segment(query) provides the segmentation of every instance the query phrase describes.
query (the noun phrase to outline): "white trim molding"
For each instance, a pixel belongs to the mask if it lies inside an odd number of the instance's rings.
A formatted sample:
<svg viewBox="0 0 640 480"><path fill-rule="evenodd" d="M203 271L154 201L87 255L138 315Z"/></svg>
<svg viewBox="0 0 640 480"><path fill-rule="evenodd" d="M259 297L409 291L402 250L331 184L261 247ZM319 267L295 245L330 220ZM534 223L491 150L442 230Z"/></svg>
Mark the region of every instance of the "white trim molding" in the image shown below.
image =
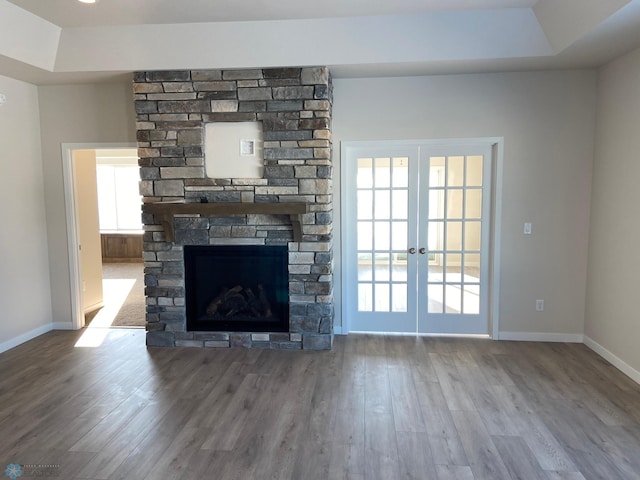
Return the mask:
<svg viewBox="0 0 640 480"><path fill-rule="evenodd" d="M623 360L589 337L585 335L583 343L589 348L609 362L618 369L637 383L640 384L640 372L628 364Z"/></svg>
<svg viewBox="0 0 640 480"><path fill-rule="evenodd" d="M20 335L2 343L0 343L0 354L22 344L39 336L49 332L54 329L53 324L49 323Z"/></svg>
<svg viewBox="0 0 640 480"><path fill-rule="evenodd" d="M499 340L516 341L545 342L576 343L583 343L584 338L584 334L536 332L507 332L501 331L499 334Z"/></svg>

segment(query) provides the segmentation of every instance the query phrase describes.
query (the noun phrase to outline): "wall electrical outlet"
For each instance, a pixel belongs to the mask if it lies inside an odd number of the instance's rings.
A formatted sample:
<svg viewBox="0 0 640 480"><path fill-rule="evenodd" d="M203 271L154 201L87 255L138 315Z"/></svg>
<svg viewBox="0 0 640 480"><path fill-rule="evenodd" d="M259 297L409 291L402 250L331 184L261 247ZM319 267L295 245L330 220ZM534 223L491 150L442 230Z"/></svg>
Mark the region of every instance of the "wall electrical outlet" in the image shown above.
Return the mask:
<svg viewBox="0 0 640 480"><path fill-rule="evenodd" d="M544 311L544 300L542 299L537 299L536 302L536 311Z"/></svg>
<svg viewBox="0 0 640 480"><path fill-rule="evenodd" d="M256 140L250 139L240 139L240 156L256 156Z"/></svg>
<svg viewBox="0 0 640 480"><path fill-rule="evenodd" d="M529 222L525 222L524 225L523 233L526 235L531 235L532 233L532 224Z"/></svg>

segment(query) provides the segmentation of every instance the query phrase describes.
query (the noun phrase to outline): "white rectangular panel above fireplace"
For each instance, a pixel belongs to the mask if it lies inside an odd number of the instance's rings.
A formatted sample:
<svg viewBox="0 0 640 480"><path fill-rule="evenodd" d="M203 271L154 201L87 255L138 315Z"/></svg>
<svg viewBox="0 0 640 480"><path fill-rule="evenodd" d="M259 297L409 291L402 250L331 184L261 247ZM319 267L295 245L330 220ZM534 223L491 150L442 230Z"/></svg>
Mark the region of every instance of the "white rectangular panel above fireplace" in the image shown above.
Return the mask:
<svg viewBox="0 0 640 480"><path fill-rule="evenodd" d="M206 124L204 128L205 158L205 175L210 178L262 178L264 174L263 131L262 122L253 121L251 122L214 122Z"/></svg>
<svg viewBox="0 0 640 480"><path fill-rule="evenodd" d="M137 119L137 133L142 181L144 237L145 291L147 302L147 346L243 347L295 349L331 349L333 337L332 178L331 151L331 84L327 67L244 70L194 70L138 72L134 75L134 91ZM288 291L288 320L272 331L262 326L252 329L241 322L226 322L230 329L213 331L201 326L188 328L185 274L185 247L244 246L261 247L285 247ZM231 173L221 179L205 170L206 125L250 121L262 126L260 142L264 159L261 177L253 178ZM259 287L255 285L229 301L252 303ZM246 287L226 284L223 288L235 294ZM224 277L229 265L224 262L215 275ZM271 301L264 292L262 313ZM221 314L217 310L204 318L210 320ZM213 297L208 303L216 304L217 293L207 294ZM237 156L229 155L228 162L238 162ZM237 280L227 273L231 283ZM245 144L244 154L251 153ZM235 309L224 306L227 312Z"/></svg>

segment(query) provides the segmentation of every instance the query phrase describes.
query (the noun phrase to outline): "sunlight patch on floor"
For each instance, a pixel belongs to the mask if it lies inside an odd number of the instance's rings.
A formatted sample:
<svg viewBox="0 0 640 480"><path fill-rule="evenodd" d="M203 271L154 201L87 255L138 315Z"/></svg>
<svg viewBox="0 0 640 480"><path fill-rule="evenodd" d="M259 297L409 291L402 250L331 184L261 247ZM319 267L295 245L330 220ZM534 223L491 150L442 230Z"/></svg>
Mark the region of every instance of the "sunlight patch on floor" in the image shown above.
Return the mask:
<svg viewBox="0 0 640 480"><path fill-rule="evenodd" d="M98 312L89 325L85 328L85 332L76 343L74 347L97 347L101 345L109 331L109 328L115 319L126 300L135 283L136 279L103 279L103 291L104 307Z"/></svg>

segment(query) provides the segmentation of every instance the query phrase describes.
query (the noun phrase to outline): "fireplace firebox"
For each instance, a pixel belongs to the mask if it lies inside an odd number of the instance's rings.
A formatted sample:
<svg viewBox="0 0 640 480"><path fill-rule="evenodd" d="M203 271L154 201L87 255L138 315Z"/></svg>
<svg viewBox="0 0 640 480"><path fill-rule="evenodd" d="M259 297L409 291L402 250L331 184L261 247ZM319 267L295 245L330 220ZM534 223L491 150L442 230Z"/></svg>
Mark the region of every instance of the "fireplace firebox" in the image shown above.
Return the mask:
<svg viewBox="0 0 640 480"><path fill-rule="evenodd" d="M186 319L187 331L282 332L289 332L288 250L286 246L236 245L232 246L184 246Z"/></svg>

